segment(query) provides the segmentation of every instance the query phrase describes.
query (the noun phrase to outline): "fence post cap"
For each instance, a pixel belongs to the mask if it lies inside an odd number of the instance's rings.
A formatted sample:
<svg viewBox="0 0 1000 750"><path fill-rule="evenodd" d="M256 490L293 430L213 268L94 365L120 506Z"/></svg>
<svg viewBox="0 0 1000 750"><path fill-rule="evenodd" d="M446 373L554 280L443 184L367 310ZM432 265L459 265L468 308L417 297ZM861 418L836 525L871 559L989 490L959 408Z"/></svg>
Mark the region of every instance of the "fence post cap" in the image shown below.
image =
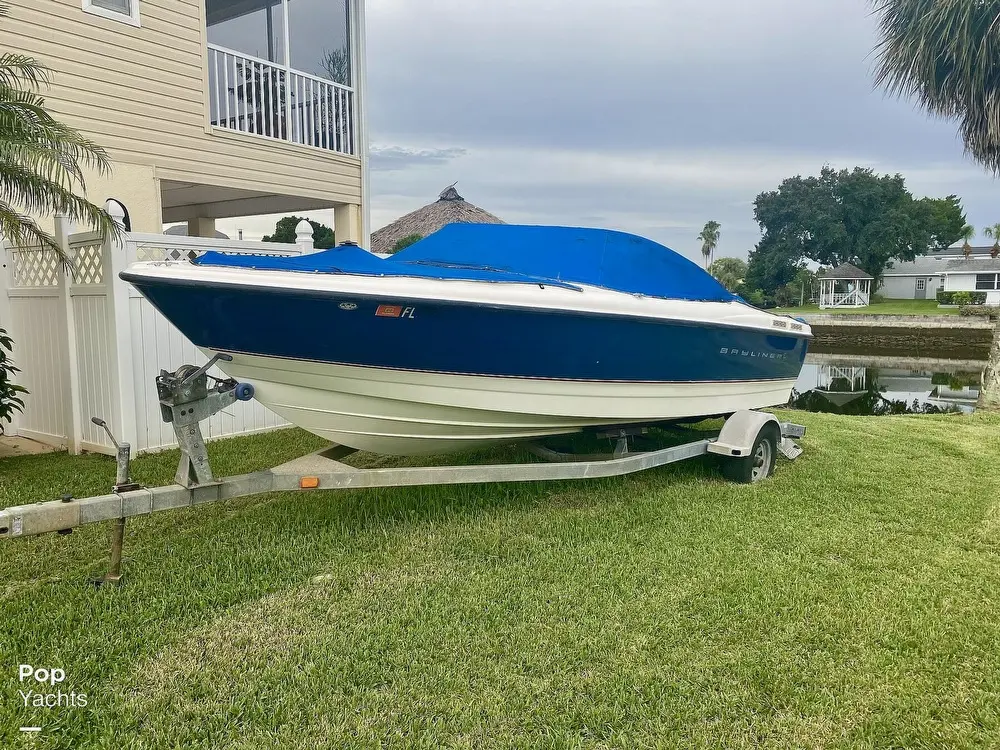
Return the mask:
<svg viewBox="0 0 1000 750"><path fill-rule="evenodd" d="M310 251L314 249L313 236L313 228L308 220L303 219L296 225L295 232L296 238L295 242L301 251L306 252Z"/></svg>

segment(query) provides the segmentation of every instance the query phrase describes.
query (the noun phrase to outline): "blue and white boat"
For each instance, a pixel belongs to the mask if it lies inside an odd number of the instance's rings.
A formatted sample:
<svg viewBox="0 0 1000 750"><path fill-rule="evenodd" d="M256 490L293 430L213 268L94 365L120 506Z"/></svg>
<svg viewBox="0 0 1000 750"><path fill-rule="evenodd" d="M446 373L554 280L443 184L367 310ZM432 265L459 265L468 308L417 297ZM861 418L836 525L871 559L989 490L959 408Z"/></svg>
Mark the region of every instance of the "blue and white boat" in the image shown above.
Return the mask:
<svg viewBox="0 0 1000 750"><path fill-rule="evenodd" d="M254 385L258 401L293 423L344 446L386 454L409 455L440 453L487 444L575 432L591 427L658 423L785 404L802 366L811 333L808 324L752 308L696 265L654 241L614 231L556 227L454 224L386 259L351 245L291 258L207 253L196 260L138 263L120 274L207 355L231 354L220 366L230 376Z"/></svg>

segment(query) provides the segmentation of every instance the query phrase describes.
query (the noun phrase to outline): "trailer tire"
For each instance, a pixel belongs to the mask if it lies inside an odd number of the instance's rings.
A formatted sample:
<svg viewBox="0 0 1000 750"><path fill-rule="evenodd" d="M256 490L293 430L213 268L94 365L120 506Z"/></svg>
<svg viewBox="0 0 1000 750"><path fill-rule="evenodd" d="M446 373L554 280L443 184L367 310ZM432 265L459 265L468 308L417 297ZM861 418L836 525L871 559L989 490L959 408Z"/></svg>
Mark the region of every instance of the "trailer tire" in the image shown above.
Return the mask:
<svg viewBox="0 0 1000 750"><path fill-rule="evenodd" d="M723 472L726 478L736 483L749 484L762 481L772 475L775 467L780 437L780 430L776 424L771 422L764 425L758 433L751 448L750 455L742 458L726 458L723 463Z"/></svg>

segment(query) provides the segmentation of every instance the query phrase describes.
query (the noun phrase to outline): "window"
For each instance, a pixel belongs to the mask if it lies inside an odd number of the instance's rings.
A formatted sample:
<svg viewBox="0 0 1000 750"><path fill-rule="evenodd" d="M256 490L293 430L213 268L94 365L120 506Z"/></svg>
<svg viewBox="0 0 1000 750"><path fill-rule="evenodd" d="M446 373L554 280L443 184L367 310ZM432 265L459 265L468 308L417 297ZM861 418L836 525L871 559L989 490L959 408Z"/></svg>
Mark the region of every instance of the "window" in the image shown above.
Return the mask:
<svg viewBox="0 0 1000 750"><path fill-rule="evenodd" d="M1000 289L1000 284L998 284L1000 274L978 274L976 278L976 290L993 290Z"/></svg>
<svg viewBox="0 0 1000 750"><path fill-rule="evenodd" d="M924 291L926 288L926 281L923 279L918 279L916 282L916 291Z"/></svg>
<svg viewBox="0 0 1000 750"><path fill-rule="evenodd" d="M349 17L348 0L205 0L208 43L259 59L273 62L310 75L331 80L346 86L351 86ZM90 0L113 3L127 2L136 0ZM289 49L285 49L286 37Z"/></svg>
<svg viewBox="0 0 1000 750"><path fill-rule="evenodd" d="M268 0L256 4L231 2L224 0L208 0L206 4L207 30L209 43L267 61L285 64L285 38L284 25L285 17L281 0Z"/></svg>
<svg viewBox="0 0 1000 750"><path fill-rule="evenodd" d="M86 12L109 19L126 23L135 26L140 26L139 11L139 0L83 0L82 8Z"/></svg>
<svg viewBox="0 0 1000 750"><path fill-rule="evenodd" d="M356 155L355 123L357 114L352 83L353 79L350 10L355 0L204 0L208 47L209 121L212 126Z"/></svg>
<svg viewBox="0 0 1000 750"><path fill-rule="evenodd" d="M352 72L350 68L350 55L348 5L346 0L287 0L287 10L290 45L289 64L292 68L348 86L352 84Z"/></svg>

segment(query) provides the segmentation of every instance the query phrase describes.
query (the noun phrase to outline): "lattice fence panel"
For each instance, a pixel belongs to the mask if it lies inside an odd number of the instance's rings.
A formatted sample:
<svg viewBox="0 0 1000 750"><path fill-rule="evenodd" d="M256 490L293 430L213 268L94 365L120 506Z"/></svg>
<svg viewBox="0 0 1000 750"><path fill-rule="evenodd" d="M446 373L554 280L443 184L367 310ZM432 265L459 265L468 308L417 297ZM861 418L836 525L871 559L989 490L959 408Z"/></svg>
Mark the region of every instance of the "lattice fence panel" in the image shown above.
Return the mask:
<svg viewBox="0 0 1000 750"><path fill-rule="evenodd" d="M168 248L146 245L137 247L137 261L141 262L148 261L162 261L193 260L203 253L203 250Z"/></svg>
<svg viewBox="0 0 1000 750"><path fill-rule="evenodd" d="M55 287L59 285L59 280L62 269L62 265L57 254L51 250L33 249L14 250L11 254L13 287L19 288Z"/></svg>
<svg viewBox="0 0 1000 750"><path fill-rule="evenodd" d="M104 266L102 262L103 249L100 243L79 246L75 248L74 263L74 280L77 285L99 285L104 283Z"/></svg>
<svg viewBox="0 0 1000 750"><path fill-rule="evenodd" d="M196 249L159 247L154 245L144 245L136 247L136 262L151 262L185 260L194 260L214 248ZM246 255L264 257L285 257L289 255L288 251L277 250L273 253L256 251L252 252L240 251L239 255ZM235 251L222 250L226 253L231 253Z"/></svg>

